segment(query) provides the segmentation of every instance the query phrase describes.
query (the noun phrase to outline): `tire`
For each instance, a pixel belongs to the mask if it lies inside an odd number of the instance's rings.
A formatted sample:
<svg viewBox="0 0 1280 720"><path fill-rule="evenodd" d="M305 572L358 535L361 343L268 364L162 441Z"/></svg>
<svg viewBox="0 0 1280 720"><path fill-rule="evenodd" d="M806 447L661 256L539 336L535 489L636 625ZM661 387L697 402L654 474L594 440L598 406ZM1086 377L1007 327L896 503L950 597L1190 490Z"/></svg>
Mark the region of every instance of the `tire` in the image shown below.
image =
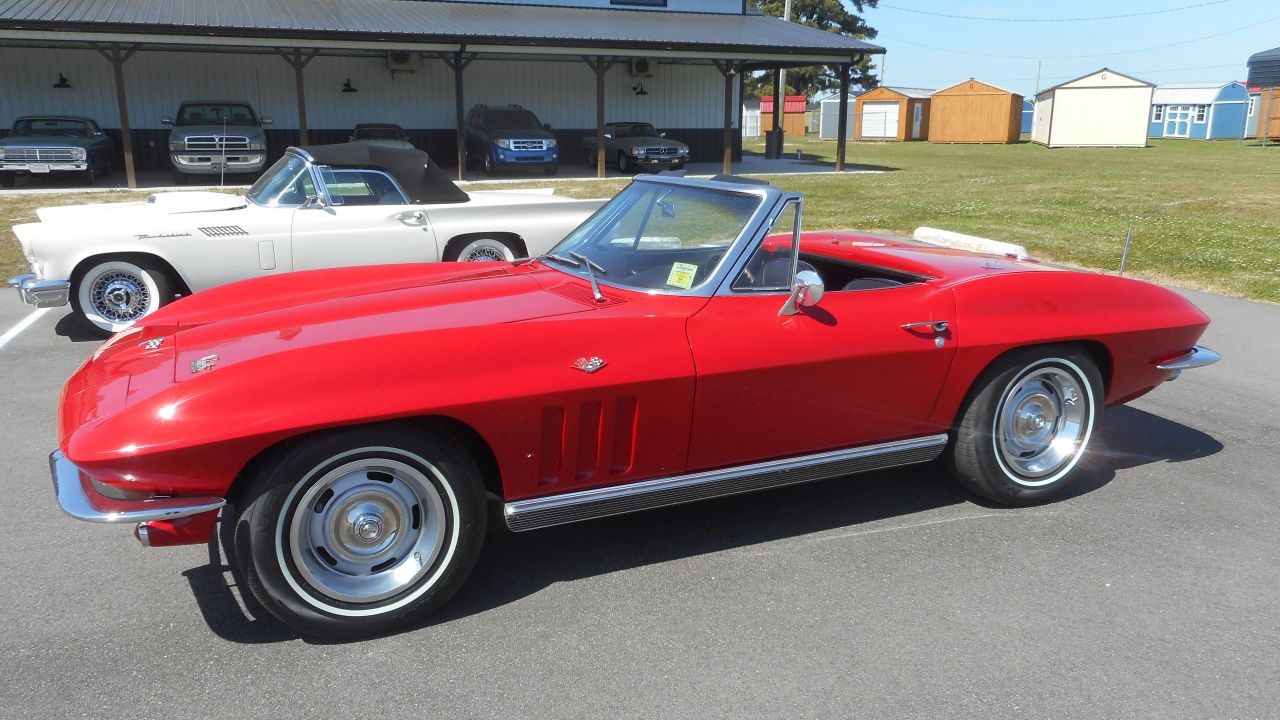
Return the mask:
<svg viewBox="0 0 1280 720"><path fill-rule="evenodd" d="M452 244L452 248L446 249L444 261L469 262L510 262L515 260L518 252L506 241L495 238L478 238L468 241L461 241Z"/></svg>
<svg viewBox="0 0 1280 720"><path fill-rule="evenodd" d="M105 336L124 330L173 299L175 288L173 280L154 263L106 257L82 272L78 271L73 278L71 297L73 308L90 328L98 334Z"/></svg>
<svg viewBox="0 0 1280 720"><path fill-rule="evenodd" d="M1076 468L1098 426L1104 397L1103 383L1095 362L1079 348L1063 344L1018 350L997 360L979 377L960 415L947 455L948 468L962 485L986 499L1006 505L1026 505L1046 501L1067 491L1078 479Z"/></svg>
<svg viewBox="0 0 1280 720"><path fill-rule="evenodd" d="M616 161L618 170L623 173L629 173L631 170L631 166L625 152L619 150Z"/></svg>
<svg viewBox="0 0 1280 720"><path fill-rule="evenodd" d="M594 150L588 150L586 153L586 167L593 169L597 168L597 158L596 154Z"/></svg>
<svg viewBox="0 0 1280 720"><path fill-rule="evenodd" d="M486 176L492 177L497 175L498 170L493 161L491 153L486 153L483 165Z"/></svg>
<svg viewBox="0 0 1280 720"><path fill-rule="evenodd" d="M255 598L272 614L302 634L338 639L369 637L412 625L449 599L466 580L483 544L487 519L484 490L476 464L451 437L405 424L384 424L325 431L288 444L259 467L235 507L232 552Z"/></svg>
<svg viewBox="0 0 1280 720"><path fill-rule="evenodd" d="M87 168L79 173L80 179L84 186L94 186L96 179L96 174L95 169L91 163Z"/></svg>
<svg viewBox="0 0 1280 720"><path fill-rule="evenodd" d="M17 174L12 172L0 172L0 187L9 188L14 187Z"/></svg>

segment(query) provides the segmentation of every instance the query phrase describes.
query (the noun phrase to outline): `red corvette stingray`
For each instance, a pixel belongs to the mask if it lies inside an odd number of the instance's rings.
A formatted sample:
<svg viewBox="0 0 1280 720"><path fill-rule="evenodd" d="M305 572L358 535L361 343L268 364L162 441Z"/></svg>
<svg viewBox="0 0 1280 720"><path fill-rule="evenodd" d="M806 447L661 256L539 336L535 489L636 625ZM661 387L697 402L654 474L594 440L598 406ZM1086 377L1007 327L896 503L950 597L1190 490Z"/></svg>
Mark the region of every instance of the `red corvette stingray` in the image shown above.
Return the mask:
<svg viewBox="0 0 1280 720"><path fill-rule="evenodd" d="M59 503L81 520L136 523L139 540L152 546L207 542L220 512L236 559L257 599L280 618L306 634L354 638L410 624L447 600L466 578L485 536L487 495L503 503L506 524L517 531L941 458L970 491L1015 506L1043 501L1067 489L1105 406L1137 398L1185 369L1212 363L1218 355L1196 344L1209 319L1178 294L1140 281L1043 267L1037 263L839 233L800 233L802 197L745 181L640 177L542 258L513 263L409 265L307 272L222 286L169 305L108 341L68 382L61 403L60 449L51 458Z"/></svg>

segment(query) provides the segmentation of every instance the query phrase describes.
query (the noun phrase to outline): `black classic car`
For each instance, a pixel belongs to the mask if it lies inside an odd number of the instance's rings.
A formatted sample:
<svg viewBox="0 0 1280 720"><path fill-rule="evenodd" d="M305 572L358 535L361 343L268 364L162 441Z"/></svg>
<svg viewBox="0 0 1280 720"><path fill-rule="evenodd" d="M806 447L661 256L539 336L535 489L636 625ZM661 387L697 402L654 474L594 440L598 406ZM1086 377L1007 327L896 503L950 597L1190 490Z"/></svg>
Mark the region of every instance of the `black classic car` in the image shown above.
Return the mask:
<svg viewBox="0 0 1280 720"><path fill-rule="evenodd" d="M0 139L0 186L12 187L19 174L44 175L52 173L76 173L85 184L92 184L97 176L109 175L113 153L113 142L91 118L49 115L45 116L25 116L17 118L7 137Z"/></svg>

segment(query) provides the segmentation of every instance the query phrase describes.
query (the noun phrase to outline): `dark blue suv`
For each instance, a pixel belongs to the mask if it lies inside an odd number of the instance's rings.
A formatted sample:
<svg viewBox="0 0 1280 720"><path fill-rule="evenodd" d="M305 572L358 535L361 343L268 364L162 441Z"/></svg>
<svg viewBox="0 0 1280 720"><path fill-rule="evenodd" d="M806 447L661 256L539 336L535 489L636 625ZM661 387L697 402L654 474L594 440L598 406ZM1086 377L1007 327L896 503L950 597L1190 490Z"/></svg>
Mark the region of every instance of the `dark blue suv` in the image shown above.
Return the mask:
<svg viewBox="0 0 1280 720"><path fill-rule="evenodd" d="M518 105L498 106L475 105L466 117L466 158L468 167L482 165L488 175L495 175L499 170L520 167L541 168L547 176L557 174L560 159L558 144L548 125L541 124L532 112Z"/></svg>

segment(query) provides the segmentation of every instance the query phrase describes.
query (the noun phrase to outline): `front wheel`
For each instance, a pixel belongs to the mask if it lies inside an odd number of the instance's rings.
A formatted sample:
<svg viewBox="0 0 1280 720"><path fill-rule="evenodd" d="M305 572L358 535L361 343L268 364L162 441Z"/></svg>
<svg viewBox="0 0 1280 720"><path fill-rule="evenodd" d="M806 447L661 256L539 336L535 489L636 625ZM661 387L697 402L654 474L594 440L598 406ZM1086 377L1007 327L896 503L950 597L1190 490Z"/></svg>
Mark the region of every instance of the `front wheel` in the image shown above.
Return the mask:
<svg viewBox="0 0 1280 720"><path fill-rule="evenodd" d="M617 167L620 172L627 173L631 171L631 164L625 152L620 151L617 155Z"/></svg>
<svg viewBox="0 0 1280 720"><path fill-rule="evenodd" d="M304 634L335 638L354 638L380 634L412 624L449 599L468 576L483 543L486 521L484 490L475 463L449 435L431 433L416 426L395 424L351 428L325 432L299 440L272 457L251 480L243 500L237 503L232 536L235 556L255 597L276 617Z"/></svg>
<svg viewBox="0 0 1280 720"><path fill-rule="evenodd" d="M487 176L492 177L497 175L498 169L492 158L491 154L486 153L483 165L484 170Z"/></svg>
<svg viewBox="0 0 1280 720"><path fill-rule="evenodd" d="M1096 429L1104 397L1103 383L1095 361L1079 349L1071 346L1049 346L1016 351L999 359L980 376L961 414L947 458L950 470L963 485L980 496L1002 504L1023 505L1044 501L1065 492L1077 479L1076 467Z"/></svg>
<svg viewBox="0 0 1280 720"><path fill-rule="evenodd" d="M73 308L93 330L104 337L124 330L171 300L175 292L172 280L153 263L120 259L106 259L76 273L73 283L72 302Z"/></svg>

